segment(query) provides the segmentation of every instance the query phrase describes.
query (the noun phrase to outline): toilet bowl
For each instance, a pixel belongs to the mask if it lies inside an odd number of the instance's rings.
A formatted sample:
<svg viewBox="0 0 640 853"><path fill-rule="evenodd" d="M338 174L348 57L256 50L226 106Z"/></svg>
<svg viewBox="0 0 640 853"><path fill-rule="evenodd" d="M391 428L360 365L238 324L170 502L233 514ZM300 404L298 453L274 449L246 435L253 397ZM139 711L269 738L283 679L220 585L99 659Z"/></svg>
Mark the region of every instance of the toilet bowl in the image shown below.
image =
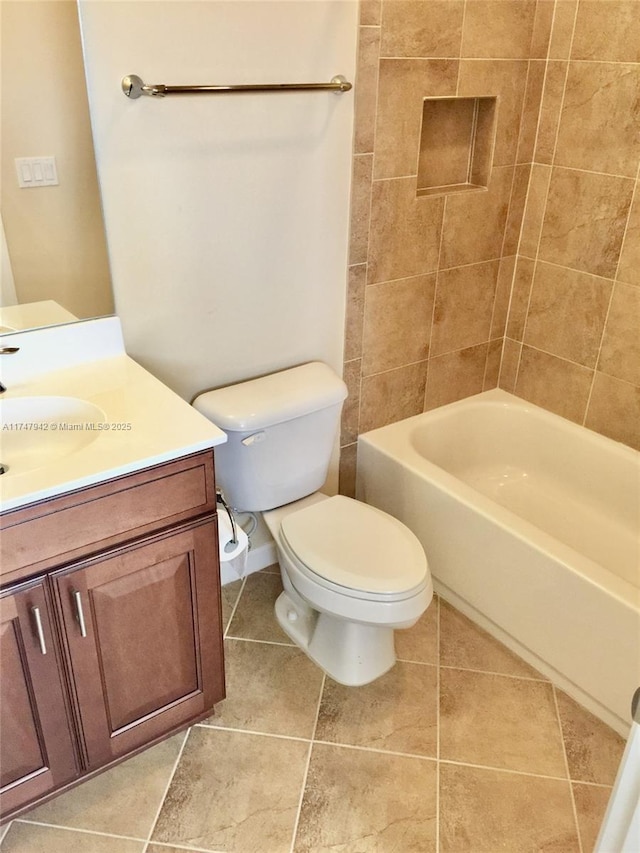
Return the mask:
<svg viewBox="0 0 640 853"><path fill-rule="evenodd" d="M319 666L337 682L351 686L358 686L371 682L389 670L395 664L394 630L412 626L426 610L434 594L423 547L411 531L394 518L374 508L344 496L329 497L320 492L262 515L276 543L284 588L275 605L276 618L284 631Z"/></svg>
<svg viewBox="0 0 640 853"><path fill-rule="evenodd" d="M325 483L342 407L347 392L344 382L324 363L314 362L199 395L192 404L227 434L228 442L215 448L216 479L231 506L240 511L261 512L277 547L284 589L275 606L275 616L287 635L335 681L354 686L369 683L389 670L395 662L394 630L412 626L426 610L434 594L424 549L414 534L398 520L364 503L342 496L330 497L319 491Z"/></svg>

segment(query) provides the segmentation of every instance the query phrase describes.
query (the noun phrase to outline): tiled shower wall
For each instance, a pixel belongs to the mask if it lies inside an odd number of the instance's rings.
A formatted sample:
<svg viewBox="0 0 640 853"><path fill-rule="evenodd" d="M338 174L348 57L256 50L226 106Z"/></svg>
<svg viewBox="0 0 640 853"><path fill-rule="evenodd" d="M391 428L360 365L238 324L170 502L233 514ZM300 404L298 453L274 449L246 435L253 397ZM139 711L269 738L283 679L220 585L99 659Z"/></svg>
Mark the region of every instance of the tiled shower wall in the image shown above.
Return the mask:
<svg viewBox="0 0 640 853"><path fill-rule="evenodd" d="M361 0L352 201L352 218L344 375L350 394L343 418L340 491L353 494L357 434L499 385L529 400L635 446L640 418L640 354L638 340L640 281L640 193L632 204L640 154L640 0ZM499 106L492 174L488 190L441 196L415 196L423 97L456 96L499 96Z"/></svg>
<svg viewBox="0 0 640 853"><path fill-rule="evenodd" d="M532 173L513 289L500 380L501 387L590 428L640 449L640 193L638 186L640 159L640 2L634 0L559 0L556 6ZM539 5L553 7L551 0L540 0Z"/></svg>

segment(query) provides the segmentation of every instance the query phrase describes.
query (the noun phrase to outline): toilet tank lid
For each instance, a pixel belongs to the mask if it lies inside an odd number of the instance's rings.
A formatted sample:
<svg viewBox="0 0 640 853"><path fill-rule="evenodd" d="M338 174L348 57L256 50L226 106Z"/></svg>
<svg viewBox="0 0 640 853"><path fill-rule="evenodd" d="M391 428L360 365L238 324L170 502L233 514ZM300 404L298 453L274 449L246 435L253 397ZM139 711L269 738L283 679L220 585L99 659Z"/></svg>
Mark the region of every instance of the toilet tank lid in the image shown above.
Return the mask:
<svg viewBox="0 0 640 853"><path fill-rule="evenodd" d="M231 432L244 432L258 430L314 412L342 402L347 396L346 384L323 362L311 362L303 365L201 394L193 402L193 406L223 430Z"/></svg>

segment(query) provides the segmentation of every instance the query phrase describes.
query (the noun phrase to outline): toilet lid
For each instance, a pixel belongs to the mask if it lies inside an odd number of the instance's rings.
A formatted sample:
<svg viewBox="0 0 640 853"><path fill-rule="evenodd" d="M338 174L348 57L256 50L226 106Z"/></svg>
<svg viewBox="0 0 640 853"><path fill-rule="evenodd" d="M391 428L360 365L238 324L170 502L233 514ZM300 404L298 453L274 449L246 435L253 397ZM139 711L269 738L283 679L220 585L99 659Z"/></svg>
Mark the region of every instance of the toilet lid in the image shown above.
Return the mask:
<svg viewBox="0 0 640 853"><path fill-rule="evenodd" d="M423 584L427 574L427 563L424 551L417 537L403 524L391 516L371 506L343 496L334 496L288 515L281 522L281 533L296 556L311 572L326 580L354 591L388 594L407 592Z"/></svg>

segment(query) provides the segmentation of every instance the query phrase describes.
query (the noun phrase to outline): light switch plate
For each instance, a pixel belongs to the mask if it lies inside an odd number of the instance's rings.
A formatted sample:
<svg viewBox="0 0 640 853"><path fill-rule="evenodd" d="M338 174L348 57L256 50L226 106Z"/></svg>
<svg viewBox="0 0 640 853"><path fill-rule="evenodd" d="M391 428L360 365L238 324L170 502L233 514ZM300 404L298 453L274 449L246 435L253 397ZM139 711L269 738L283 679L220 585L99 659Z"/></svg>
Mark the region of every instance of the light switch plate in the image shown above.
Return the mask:
<svg viewBox="0 0 640 853"><path fill-rule="evenodd" d="M31 188L58 185L59 183L57 173L56 161L54 156L36 157L16 158L15 161L18 183L21 188Z"/></svg>

